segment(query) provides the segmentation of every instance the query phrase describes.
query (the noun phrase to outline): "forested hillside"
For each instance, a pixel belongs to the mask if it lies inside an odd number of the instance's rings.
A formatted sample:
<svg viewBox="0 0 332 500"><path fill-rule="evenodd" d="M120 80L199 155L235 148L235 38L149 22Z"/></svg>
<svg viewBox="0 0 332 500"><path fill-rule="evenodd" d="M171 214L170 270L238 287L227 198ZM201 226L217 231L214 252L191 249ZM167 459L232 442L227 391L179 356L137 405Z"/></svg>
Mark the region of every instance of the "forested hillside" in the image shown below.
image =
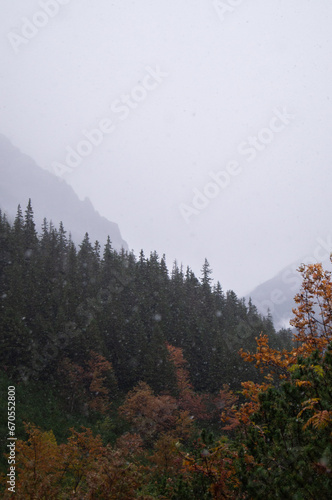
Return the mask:
<svg viewBox="0 0 332 500"><path fill-rule="evenodd" d="M224 382L238 388L241 381L255 376L254 370L241 361L237 353L241 347L255 348L255 337L260 332L267 333L275 346L283 346L288 336L276 335L271 320L260 316L252 305L247 306L231 291L224 293L220 284L211 288L211 273L207 261L203 264L202 276L199 280L189 268L184 271L175 264L170 274L163 259L153 252L147 258L141 253L137 258L131 252L116 253L109 239L101 250L100 243L90 242L87 234L78 249L67 239L64 227L55 228L44 222L41 236L37 237L30 203L23 217L19 210L13 228L1 217L1 305L3 313L1 317L2 342L1 362L13 376L26 380L54 379L60 359L67 357L78 363L84 362L92 348L112 362L120 391L127 391L140 380L147 382L156 390L169 390L175 385L167 358L166 342L182 349L188 362L192 382L197 390L218 391Z"/></svg>
<svg viewBox="0 0 332 500"><path fill-rule="evenodd" d="M23 153L8 140L4 135L0 134L0 208L7 216L10 221L14 220L18 204L24 200L24 204L31 196L33 200L35 221L39 229L44 217L51 217L53 223L57 225L62 221L69 229L75 244L80 244L86 230L92 239L106 239L109 234L112 239L113 247L118 250L122 248L128 249L127 243L123 240L118 225L102 216L95 209L88 197L81 201L73 189L65 180L42 168L29 156Z"/></svg>
<svg viewBox="0 0 332 500"><path fill-rule="evenodd" d="M20 207L13 225L0 213L0 307L1 405L5 399L7 386L16 386L17 498L159 498L182 499L227 498L314 498L319 488L323 499L331 485L331 357L327 347L330 340L331 292L329 277L314 269L312 280L307 272L307 293L298 298L299 308L294 324L299 330L295 349L289 331L276 332L270 318L262 317L251 303L247 305L231 291L224 292L219 282L212 286L212 274L206 259L200 277L174 263L172 270L167 269L165 257L114 251L110 239L103 245L90 241L87 233L77 249L62 224L57 229L45 220L38 236L30 200L24 215ZM323 335L309 313L316 293L322 308ZM1 450L6 450L7 426L1 425ZM7 473L7 460L3 459L3 474ZM310 486L305 486L305 475L310 478ZM320 287L314 288L314 280L320 280ZM319 436L319 443L314 444L315 434ZM290 470L289 482L283 480Z"/></svg>

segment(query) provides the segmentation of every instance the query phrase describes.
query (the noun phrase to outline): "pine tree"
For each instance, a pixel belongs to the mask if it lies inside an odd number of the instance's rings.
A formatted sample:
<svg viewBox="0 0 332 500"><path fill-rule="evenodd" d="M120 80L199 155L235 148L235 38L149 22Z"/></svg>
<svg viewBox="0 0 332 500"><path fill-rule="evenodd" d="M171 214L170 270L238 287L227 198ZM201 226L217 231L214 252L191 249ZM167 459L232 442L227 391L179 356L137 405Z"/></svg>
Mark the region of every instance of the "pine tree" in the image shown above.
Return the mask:
<svg viewBox="0 0 332 500"><path fill-rule="evenodd" d="M25 212L24 227L24 233L26 252L24 257L29 258L34 251L38 243L37 234L35 227L33 210L32 207L31 200L30 198Z"/></svg>

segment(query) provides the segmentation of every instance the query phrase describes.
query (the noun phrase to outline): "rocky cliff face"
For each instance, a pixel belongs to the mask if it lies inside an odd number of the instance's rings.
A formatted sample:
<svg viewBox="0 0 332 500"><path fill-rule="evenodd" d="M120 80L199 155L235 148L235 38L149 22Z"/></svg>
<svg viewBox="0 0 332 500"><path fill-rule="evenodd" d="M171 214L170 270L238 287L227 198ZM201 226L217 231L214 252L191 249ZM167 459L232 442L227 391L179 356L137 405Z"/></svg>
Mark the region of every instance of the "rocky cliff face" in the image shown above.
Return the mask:
<svg viewBox="0 0 332 500"><path fill-rule="evenodd" d="M123 249L128 250L128 244L122 239L118 225L101 216L94 208L89 199L81 201L70 186L66 182L38 166L33 159L23 153L13 145L7 138L0 134L0 209L7 214L9 220L13 220L16 214L18 203L24 211L30 197L31 198L37 230L39 231L44 216L56 226L62 221L66 231L71 233L73 241L77 244L81 243L86 232L88 232L90 240L93 244L97 239L103 247L109 234L114 249L119 250Z"/></svg>

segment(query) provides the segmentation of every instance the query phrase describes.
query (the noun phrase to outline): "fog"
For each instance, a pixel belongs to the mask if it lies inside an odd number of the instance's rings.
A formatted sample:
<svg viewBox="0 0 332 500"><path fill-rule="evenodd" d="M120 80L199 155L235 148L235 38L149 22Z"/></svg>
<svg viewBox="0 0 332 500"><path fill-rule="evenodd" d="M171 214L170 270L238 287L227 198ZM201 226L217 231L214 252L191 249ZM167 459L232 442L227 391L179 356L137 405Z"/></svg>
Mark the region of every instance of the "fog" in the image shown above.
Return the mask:
<svg viewBox="0 0 332 500"><path fill-rule="evenodd" d="M124 238L136 254L142 249L165 254L170 268L175 259L199 273L206 256L221 287L244 294L302 256L312 254L319 239L327 239L331 234L330 213L332 101L331 91L332 7L330 0L255 0L249 1L171 0L165 1L139 0L15 0L1 5L0 131L42 167L65 179L82 199L88 196L99 213L117 223Z"/></svg>

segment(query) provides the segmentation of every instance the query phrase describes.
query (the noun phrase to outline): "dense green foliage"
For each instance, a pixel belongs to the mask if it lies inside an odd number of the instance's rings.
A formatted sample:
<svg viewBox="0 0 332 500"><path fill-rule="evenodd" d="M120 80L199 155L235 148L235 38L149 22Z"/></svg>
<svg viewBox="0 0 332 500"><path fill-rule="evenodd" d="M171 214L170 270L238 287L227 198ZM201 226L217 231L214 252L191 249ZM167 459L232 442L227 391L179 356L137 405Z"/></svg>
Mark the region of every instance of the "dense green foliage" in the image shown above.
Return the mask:
<svg viewBox="0 0 332 500"><path fill-rule="evenodd" d="M98 242L90 243L88 233L77 249L62 225L57 229L45 220L40 235L36 232L30 200L24 216L20 209L12 226L0 212L0 371L1 413L6 415L6 393L8 385L15 385L17 399L16 436L26 441L18 442L20 498L34 498L37 493L46 498L143 498L195 499L212 498L303 499L328 498L331 487L331 411L332 363L331 350L320 352L308 349L309 356L283 362L278 353L292 350L291 331L275 332L270 316L263 318L251 302L247 305L232 291L224 292L220 284L212 285L211 270L206 259L199 279L188 267L185 272L175 262L171 271L167 269L165 255L161 258L153 251L149 257L114 250L109 239L102 249ZM281 366L286 380L282 383L275 375L266 382L262 372L239 355L239 350L256 351L256 340L260 347L255 359L268 366ZM237 392L248 379L256 387L248 407L244 402L245 390L239 398L224 385ZM0 426L1 447L4 451L8 430L4 421ZM326 295L326 313L329 319L332 285L330 295ZM36 447L40 462L28 457ZM41 476L31 475L31 463ZM265 335L260 345L256 338L260 333ZM8 467L3 458L2 467L4 474ZM40 430L23 422L39 425Z"/></svg>
<svg viewBox="0 0 332 500"><path fill-rule="evenodd" d="M244 491L253 498L262 499L310 499L319 498L328 500L331 496L332 476L330 468L332 460L331 418L328 413L332 408L332 344L322 358L317 350L308 359L298 358L298 364L292 366L291 380L282 383L280 388L271 388L259 395L260 408L252 417L253 425L247 430L245 439L242 434L240 446L255 458L254 465L248 467L242 459L239 469ZM320 411L315 418L315 409Z"/></svg>
<svg viewBox="0 0 332 500"><path fill-rule="evenodd" d="M85 362L91 349L103 355L112 363L120 391L127 391L140 380L146 381L157 391L169 389L175 384L172 369L167 359L166 342L182 348L189 365L191 379L196 390L215 392L226 382L237 388L243 379L257 379L255 370L243 362L237 353L240 347L255 348L255 337L258 332L268 333L272 344L282 347L288 337L276 336L271 320L261 317L251 303L248 308L232 291L224 293L219 283L212 288L208 262L204 263L201 280L197 279L189 268L184 272L175 264L170 274L167 269L164 257L160 259L154 251L148 259L141 253L138 259L131 253L116 253L108 240L101 253L98 241L92 245L87 234L77 250L62 226L58 229L44 221L41 236L37 237L30 201L24 218L19 208L14 225L10 226L4 216L0 218L1 252L0 256L1 288L0 350L1 364L11 376L18 380L51 380L56 377L59 361L66 357L77 363Z"/></svg>

